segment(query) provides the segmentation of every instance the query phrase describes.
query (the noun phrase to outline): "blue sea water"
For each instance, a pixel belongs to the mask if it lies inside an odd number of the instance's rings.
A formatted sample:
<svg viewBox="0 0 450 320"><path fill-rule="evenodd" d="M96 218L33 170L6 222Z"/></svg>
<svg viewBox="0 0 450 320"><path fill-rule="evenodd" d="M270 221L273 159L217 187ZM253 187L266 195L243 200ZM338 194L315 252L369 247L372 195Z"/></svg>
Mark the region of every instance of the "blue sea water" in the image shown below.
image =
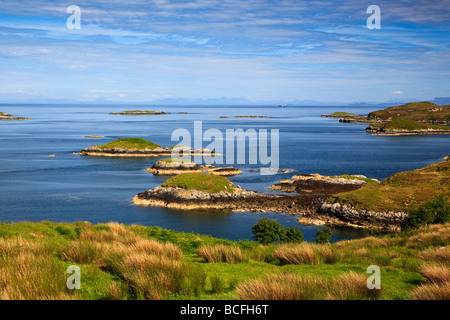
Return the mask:
<svg viewBox="0 0 450 320"><path fill-rule="evenodd" d="M144 170L161 158L116 158L79 156L72 154L95 144L103 144L121 137L142 137L164 146L172 146L171 135L174 129L185 128L193 133L194 121L203 121L203 131L213 127L225 133L225 129L280 129L280 168L295 169L292 173L263 176L250 170L259 167L255 165L234 165L243 170L243 174L231 178L232 182L246 189L268 192L267 186L300 173L319 173L324 175L361 174L382 180L397 172L416 169L441 160L450 150L450 138L445 135L415 136L372 136L364 131L366 125L338 123L337 119L321 118L321 114L342 111L363 114L382 108L372 107L344 107L210 106L172 106L150 107L123 105L0 105L0 111L20 116L31 117L30 121L0 121L0 221L88 221L95 223L114 221L127 224L138 224L161 227L179 231L201 233L234 240L251 239L251 226L264 216L277 220L285 226L296 226L300 228L308 241L314 241L314 235L319 227L300 225L291 215L276 213L250 213L186 212L161 208L147 208L133 205L132 198L136 194L159 185L168 177L154 176ZM172 114L149 116L131 116L109 115L109 113L132 109L162 110ZM362 233L356 230L337 229L331 241L361 237ZM270 118L236 119L235 115L258 115ZM104 135L102 139L86 139L86 135ZM219 119L219 115L230 117L225 119ZM186 111L190 114L177 114Z"/></svg>

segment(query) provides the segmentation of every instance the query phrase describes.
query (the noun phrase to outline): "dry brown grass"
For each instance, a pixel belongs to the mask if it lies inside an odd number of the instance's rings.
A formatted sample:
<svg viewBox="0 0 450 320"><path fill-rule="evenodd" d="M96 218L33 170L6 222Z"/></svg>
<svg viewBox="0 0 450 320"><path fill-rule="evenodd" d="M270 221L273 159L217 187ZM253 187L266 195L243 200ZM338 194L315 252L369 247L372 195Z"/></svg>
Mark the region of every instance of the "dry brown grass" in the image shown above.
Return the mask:
<svg viewBox="0 0 450 320"><path fill-rule="evenodd" d="M424 260L428 261L441 262L445 262L450 263L450 246L445 247L431 248L421 252L417 255L418 258Z"/></svg>
<svg viewBox="0 0 450 320"><path fill-rule="evenodd" d="M450 282L444 283L433 283L419 286L412 290L413 297L418 300L450 300Z"/></svg>
<svg viewBox="0 0 450 320"><path fill-rule="evenodd" d="M223 262L230 263L234 263L243 261L243 256L242 252L240 248L236 246L230 246L219 244L220 245L208 246L202 246L198 251L198 255L204 258L206 262L211 263L218 263Z"/></svg>
<svg viewBox="0 0 450 320"><path fill-rule="evenodd" d="M159 255L160 256L164 256L168 258L176 260L180 260L183 254L181 249L176 246L175 244L171 243L162 243L155 240L141 239L136 239L136 242L132 244L130 250L140 252L145 252L149 254Z"/></svg>
<svg viewBox="0 0 450 320"><path fill-rule="evenodd" d="M41 299L46 300L65 299L77 299L79 296L75 293L69 293L66 286L66 269L58 263L48 246L42 243L35 241L26 240L19 238L11 239L0 239L0 300L30 300Z"/></svg>
<svg viewBox="0 0 450 320"><path fill-rule="evenodd" d="M309 300L319 298L322 290L327 287L327 282L319 278L303 277L297 274L288 273L286 274L276 274L267 276L262 279L254 279L246 281L238 285L236 289L236 292L239 298L243 300Z"/></svg>
<svg viewBox="0 0 450 320"><path fill-rule="evenodd" d="M284 264L305 264L314 265L322 263L334 263L337 258L332 249L330 245L321 245L304 242L299 244L289 244L281 245L275 250L274 254L276 258L280 260Z"/></svg>
<svg viewBox="0 0 450 320"><path fill-rule="evenodd" d="M120 272L129 285L137 291L142 293L147 299L156 300L160 300L164 298L167 293L176 293L180 292L182 284L185 278L187 272L185 266L182 262L170 259L162 256L158 256L141 253L134 253L125 257L119 265Z"/></svg>
<svg viewBox="0 0 450 320"><path fill-rule="evenodd" d="M371 290L367 288L366 280L365 276L351 272L343 275L336 279L324 279L319 277L305 276L293 273L273 274L260 279L252 279L238 285L236 292L239 299L248 300L317 300L321 299L346 300L354 300L378 298L381 292L375 289Z"/></svg>
<svg viewBox="0 0 450 320"><path fill-rule="evenodd" d="M84 264L96 262L101 259L103 250L101 246L97 243L92 242L88 241L75 241L61 248L59 255L62 260L69 261L80 264Z"/></svg>
<svg viewBox="0 0 450 320"><path fill-rule="evenodd" d="M447 266L442 264L425 264L421 266L420 271L421 274L428 282L433 283L442 283L449 282L450 284L450 267Z"/></svg>

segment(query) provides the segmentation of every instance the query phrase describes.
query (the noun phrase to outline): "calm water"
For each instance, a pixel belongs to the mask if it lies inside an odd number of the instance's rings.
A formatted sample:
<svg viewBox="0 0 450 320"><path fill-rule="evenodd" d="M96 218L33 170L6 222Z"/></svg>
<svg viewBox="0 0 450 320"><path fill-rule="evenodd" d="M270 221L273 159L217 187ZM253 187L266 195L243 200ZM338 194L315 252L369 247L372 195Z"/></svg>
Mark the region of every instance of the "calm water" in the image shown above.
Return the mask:
<svg viewBox="0 0 450 320"><path fill-rule="evenodd" d="M264 176L249 172L255 165L236 165L245 173L230 179L235 183L246 189L268 192L267 186L298 173L318 173L326 175L349 174L361 174L382 180L399 171L416 169L440 160L450 152L450 141L448 135L395 137L373 136L364 132L365 125L339 123L336 119L320 118L320 114L342 111L364 114L381 108L331 107L200 107L196 106L176 107L147 107L156 110L162 110L174 114L155 116L129 116L109 115L109 113L132 109L148 109L143 106L117 105L0 105L0 111L33 118L29 121L0 121L0 221L76 221L85 220L95 223L114 221L129 224L155 225L173 230L206 234L234 240L251 238L251 226L263 217L276 219L285 226L297 226L303 231L306 240L314 241L314 235L318 227L299 225L294 217L286 214L272 213L259 214L249 213L185 212L160 208L145 208L134 206L131 200L135 194L159 185L168 178L154 176L144 171L159 158L107 158L85 157L71 154L92 145L105 143L121 137L142 137L164 146L177 144L171 141L172 130L182 127L193 132L193 121L203 120L203 129L216 128L225 133L225 129L280 129L280 167L295 169L293 173ZM362 236L361 232L344 229L335 231L332 241ZM219 119L218 116L258 115L271 117L256 119ZM85 139L85 135L104 135L102 139ZM190 112L186 116L176 112Z"/></svg>

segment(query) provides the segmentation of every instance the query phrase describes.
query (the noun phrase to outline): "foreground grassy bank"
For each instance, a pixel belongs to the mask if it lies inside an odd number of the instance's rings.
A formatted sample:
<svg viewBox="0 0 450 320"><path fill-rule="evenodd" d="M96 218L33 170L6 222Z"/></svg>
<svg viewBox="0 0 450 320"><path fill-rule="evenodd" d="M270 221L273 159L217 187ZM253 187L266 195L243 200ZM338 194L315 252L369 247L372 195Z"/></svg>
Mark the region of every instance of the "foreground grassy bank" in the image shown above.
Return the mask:
<svg viewBox="0 0 450 320"><path fill-rule="evenodd" d="M0 299L417 299L449 299L450 259L450 224L431 226L407 235L373 236L362 239L321 245L309 243L272 245L262 246L252 241L235 242L189 233L181 233L162 229L158 227L128 226L113 223L93 225L87 222L70 223L54 223L50 222L32 223L0 223ZM381 290L368 290L366 284L366 270L371 264L381 267ZM81 290L68 290L65 285L69 275L65 271L69 265L78 265L81 270Z"/></svg>

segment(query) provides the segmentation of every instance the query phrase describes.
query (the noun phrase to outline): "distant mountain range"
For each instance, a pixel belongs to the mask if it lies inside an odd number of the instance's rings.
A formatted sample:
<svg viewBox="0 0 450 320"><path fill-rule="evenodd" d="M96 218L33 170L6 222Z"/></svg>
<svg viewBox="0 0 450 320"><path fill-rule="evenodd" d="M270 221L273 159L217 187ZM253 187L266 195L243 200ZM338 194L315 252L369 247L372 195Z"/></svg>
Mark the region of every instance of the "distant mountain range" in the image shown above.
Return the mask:
<svg viewBox="0 0 450 320"><path fill-rule="evenodd" d="M282 100L276 100L252 101L245 98L231 98L223 97L221 98L209 98L205 99L185 98L169 98L140 102L112 101L100 98L93 101L80 101L72 99L52 99L42 98L26 99L11 101L1 101L2 104L109 104L152 105L238 105L248 105L250 106L265 105L309 106L392 106L401 105L406 103L424 101L419 99L410 98L389 100L384 102L368 102L364 101L356 102L326 102L314 100L294 100L290 101ZM450 104L450 97L437 97L432 100L425 100L440 105L446 105Z"/></svg>

